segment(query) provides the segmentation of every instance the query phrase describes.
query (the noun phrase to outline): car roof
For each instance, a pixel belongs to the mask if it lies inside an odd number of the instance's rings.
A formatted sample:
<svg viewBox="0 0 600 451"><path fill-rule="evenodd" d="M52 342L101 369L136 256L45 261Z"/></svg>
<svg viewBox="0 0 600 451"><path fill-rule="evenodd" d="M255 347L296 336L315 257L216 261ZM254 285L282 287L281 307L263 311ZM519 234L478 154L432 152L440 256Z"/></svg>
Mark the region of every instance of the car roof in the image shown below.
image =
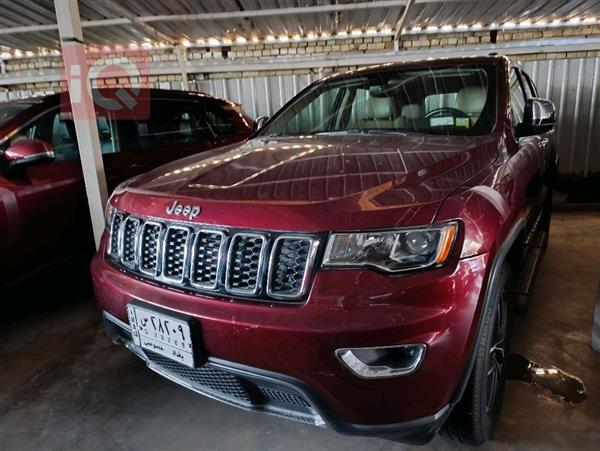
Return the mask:
<svg viewBox="0 0 600 451"><path fill-rule="evenodd" d="M483 64L487 63L502 64L510 66L516 64L504 55L496 54L490 54L483 56L447 57L420 59L408 61L378 64L351 70L346 72L333 74L321 80L334 79L357 76L355 75L375 74L385 70L419 68L425 66L446 66L470 64Z"/></svg>

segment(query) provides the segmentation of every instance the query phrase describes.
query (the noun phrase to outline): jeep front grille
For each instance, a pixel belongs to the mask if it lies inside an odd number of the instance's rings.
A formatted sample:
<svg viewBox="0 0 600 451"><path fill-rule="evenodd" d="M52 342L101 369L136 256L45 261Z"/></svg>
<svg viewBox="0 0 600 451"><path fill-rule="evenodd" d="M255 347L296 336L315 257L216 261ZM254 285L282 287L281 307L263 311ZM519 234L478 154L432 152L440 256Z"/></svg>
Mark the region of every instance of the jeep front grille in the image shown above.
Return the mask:
<svg viewBox="0 0 600 451"><path fill-rule="evenodd" d="M319 236L313 235L238 230L143 218L116 211L112 219L108 256L113 263L128 271L150 278L162 284L199 292L228 294L248 298L300 301L306 294L319 242Z"/></svg>

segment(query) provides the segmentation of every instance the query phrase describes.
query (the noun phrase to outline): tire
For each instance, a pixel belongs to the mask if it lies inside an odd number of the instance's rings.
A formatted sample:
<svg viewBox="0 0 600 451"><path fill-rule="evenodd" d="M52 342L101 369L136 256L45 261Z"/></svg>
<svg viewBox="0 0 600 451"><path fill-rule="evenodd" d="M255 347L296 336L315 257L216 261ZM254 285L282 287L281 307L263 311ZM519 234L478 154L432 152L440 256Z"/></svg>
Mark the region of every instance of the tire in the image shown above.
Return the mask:
<svg viewBox="0 0 600 451"><path fill-rule="evenodd" d="M510 347L510 298L513 284L510 269L505 262L500 270L498 284L488 308L483 314L483 323L480 339L475 348L475 364L464 395L454 408L440 433L449 438L471 446L478 446L493 437L500 415L505 384L505 367L504 363Z"/></svg>

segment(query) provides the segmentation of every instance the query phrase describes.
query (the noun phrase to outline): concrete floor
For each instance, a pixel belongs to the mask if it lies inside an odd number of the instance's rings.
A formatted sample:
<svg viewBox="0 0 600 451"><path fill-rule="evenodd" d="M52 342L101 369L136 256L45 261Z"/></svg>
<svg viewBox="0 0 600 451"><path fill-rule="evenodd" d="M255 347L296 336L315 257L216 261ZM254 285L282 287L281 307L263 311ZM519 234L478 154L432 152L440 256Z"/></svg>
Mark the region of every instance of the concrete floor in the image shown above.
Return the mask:
<svg viewBox="0 0 600 451"><path fill-rule="evenodd" d="M311 427L265 415L245 412L202 397L165 380L145 368L143 363L123 349L110 344L102 331L98 313L90 302L72 304L0 328L0 450L110 450L114 449L163 450L354 450L409 449L385 440L341 436L329 430ZM561 213L553 221L549 247L538 280L531 310L516 326L513 350L546 366L554 365L581 378L588 387L588 399L576 407L545 397L539 390L520 382L508 382L501 422L495 438L485 449L600 449L600 355L593 353L589 345L594 304L600 278L600 213ZM438 437L427 448L436 450L455 449L456 445ZM18 299L2 299L12 303Z"/></svg>

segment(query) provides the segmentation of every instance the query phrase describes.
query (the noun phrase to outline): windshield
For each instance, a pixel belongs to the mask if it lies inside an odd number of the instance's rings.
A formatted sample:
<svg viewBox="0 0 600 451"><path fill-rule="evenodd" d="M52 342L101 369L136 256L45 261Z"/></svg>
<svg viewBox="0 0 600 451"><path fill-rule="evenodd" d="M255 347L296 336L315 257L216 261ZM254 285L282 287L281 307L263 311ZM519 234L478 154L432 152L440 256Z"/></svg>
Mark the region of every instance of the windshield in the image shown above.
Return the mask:
<svg viewBox="0 0 600 451"><path fill-rule="evenodd" d="M390 133L417 132L433 134L460 135L486 134L491 132L495 123L495 87L494 66L480 64L445 67L436 65L432 67L382 70L378 72L361 74L359 69L356 75L315 84L286 108L278 113L260 135L279 136L345 133Z"/></svg>
<svg viewBox="0 0 600 451"><path fill-rule="evenodd" d="M23 102L19 102L17 103L0 103L0 126L5 124L16 116L21 112L33 106L33 103Z"/></svg>

